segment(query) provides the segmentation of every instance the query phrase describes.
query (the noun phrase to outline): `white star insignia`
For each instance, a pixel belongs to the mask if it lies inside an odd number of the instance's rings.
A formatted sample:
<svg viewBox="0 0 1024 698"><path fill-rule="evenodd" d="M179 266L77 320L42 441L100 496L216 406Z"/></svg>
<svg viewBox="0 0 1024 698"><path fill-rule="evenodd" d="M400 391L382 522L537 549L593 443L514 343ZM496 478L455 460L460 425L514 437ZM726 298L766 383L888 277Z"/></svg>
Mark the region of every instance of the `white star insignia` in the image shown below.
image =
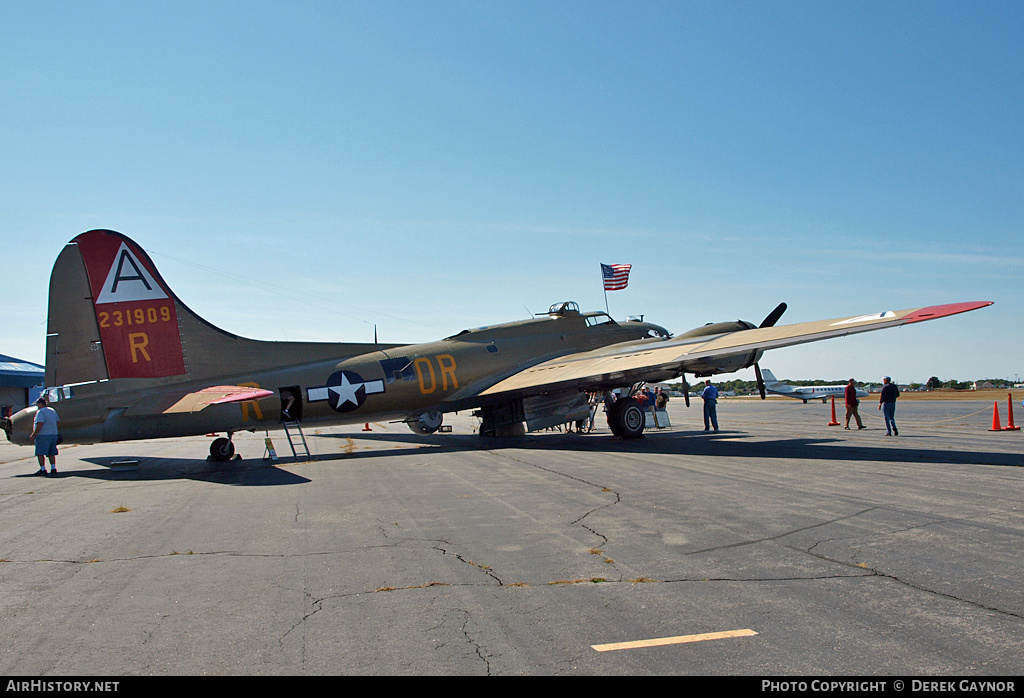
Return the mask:
<svg viewBox="0 0 1024 698"><path fill-rule="evenodd" d="M329 386L329 390L339 397L337 403L339 407L350 401L354 406L359 404L356 396L357 390L365 384L361 383L349 383L346 375L342 374L341 380L341 384L336 386Z"/></svg>

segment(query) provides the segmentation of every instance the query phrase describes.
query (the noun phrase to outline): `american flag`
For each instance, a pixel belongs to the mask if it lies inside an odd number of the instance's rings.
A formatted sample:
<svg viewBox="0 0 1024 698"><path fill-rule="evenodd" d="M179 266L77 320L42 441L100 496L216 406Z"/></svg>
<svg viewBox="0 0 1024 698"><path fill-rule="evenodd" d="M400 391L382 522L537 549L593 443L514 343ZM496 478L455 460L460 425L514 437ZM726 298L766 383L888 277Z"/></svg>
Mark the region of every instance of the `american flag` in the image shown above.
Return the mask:
<svg viewBox="0 0 1024 698"><path fill-rule="evenodd" d="M629 273L631 268L630 264L602 264L601 265L604 284L604 290L620 290L627 287Z"/></svg>

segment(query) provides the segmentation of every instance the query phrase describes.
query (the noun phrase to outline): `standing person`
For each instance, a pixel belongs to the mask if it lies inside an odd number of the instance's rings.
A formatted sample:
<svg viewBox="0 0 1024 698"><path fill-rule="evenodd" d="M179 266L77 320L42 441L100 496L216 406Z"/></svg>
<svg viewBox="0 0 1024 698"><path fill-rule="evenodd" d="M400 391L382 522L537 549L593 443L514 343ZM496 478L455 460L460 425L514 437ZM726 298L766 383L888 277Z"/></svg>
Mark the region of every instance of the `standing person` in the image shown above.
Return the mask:
<svg viewBox="0 0 1024 698"><path fill-rule="evenodd" d="M656 391L655 405L656 409L661 410L667 409L667 404L669 400L669 397L666 391L659 387Z"/></svg>
<svg viewBox="0 0 1024 698"><path fill-rule="evenodd" d="M883 380L883 386L880 397L879 409L883 411L883 415L887 431L886 436L892 435L898 436L898 431L894 418L896 401L900 394L897 386L891 382L891 378L887 376Z"/></svg>
<svg viewBox="0 0 1024 698"><path fill-rule="evenodd" d="M710 431L712 426L715 433L719 431L719 426L717 420L717 413L716 408L718 396L718 391L716 387L712 385L710 379L705 379L705 386L700 395L704 402L704 422L705 426L704 431Z"/></svg>
<svg viewBox="0 0 1024 698"><path fill-rule="evenodd" d="M855 381L852 377L845 388L844 396L846 409L845 427L846 431L850 429L850 419L852 415L855 418L858 429L864 429L863 424L858 412L859 399L857 399Z"/></svg>
<svg viewBox="0 0 1024 698"><path fill-rule="evenodd" d="M598 406L601 404L602 400L601 394L594 390L589 396L590 413L588 418L586 431L589 433L593 431Z"/></svg>
<svg viewBox="0 0 1024 698"><path fill-rule="evenodd" d="M47 406L45 398L41 397L36 401L37 411L34 418L33 429L28 438L35 441L35 452L40 469L34 474L40 476L48 475L43 460L48 457L50 464L50 476L56 477L58 473L55 464L55 459L58 453L57 446L59 417L54 409Z"/></svg>

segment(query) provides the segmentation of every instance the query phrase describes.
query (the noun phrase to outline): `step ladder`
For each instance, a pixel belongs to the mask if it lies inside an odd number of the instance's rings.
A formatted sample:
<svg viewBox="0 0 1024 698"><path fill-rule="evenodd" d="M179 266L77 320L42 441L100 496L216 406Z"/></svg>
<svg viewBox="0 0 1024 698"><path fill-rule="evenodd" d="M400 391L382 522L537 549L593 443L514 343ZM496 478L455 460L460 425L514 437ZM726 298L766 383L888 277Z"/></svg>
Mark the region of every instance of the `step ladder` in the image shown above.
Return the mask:
<svg viewBox="0 0 1024 698"><path fill-rule="evenodd" d="M298 421L285 421L283 424L295 461L299 463L300 457L306 461L312 460L307 443Z"/></svg>

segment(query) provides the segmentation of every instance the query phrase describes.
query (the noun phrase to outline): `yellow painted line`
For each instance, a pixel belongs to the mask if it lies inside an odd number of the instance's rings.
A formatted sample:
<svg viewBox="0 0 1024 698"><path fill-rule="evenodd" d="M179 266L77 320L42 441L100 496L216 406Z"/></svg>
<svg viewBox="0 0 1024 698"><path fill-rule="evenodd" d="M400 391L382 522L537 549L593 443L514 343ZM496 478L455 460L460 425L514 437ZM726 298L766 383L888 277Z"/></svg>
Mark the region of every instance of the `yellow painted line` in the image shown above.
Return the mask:
<svg viewBox="0 0 1024 698"><path fill-rule="evenodd" d="M592 645L593 649L599 652L647 647L662 646L740 637L749 637L759 634L751 629L740 629L736 630L652 639L596 645Z"/></svg>

